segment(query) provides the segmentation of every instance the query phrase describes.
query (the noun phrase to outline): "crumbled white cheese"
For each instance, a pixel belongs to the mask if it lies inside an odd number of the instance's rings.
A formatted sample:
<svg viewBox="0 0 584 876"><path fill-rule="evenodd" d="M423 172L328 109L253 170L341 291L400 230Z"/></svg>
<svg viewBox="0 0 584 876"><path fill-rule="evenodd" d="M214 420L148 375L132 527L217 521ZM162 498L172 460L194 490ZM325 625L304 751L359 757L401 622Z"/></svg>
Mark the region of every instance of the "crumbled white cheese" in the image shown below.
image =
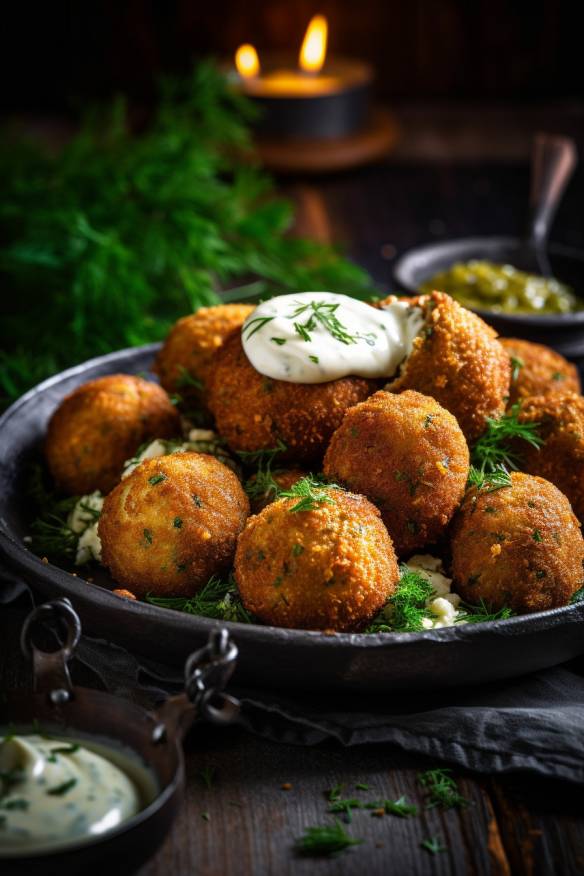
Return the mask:
<svg viewBox="0 0 584 876"><path fill-rule="evenodd" d="M406 564L409 568L423 576L431 583L434 592L426 604L433 617L423 618L422 623L423 629L435 629L465 622L458 616L461 614L458 610L461 600L458 594L451 592L452 580L443 574L442 560L428 555L414 555Z"/></svg>
<svg viewBox="0 0 584 876"><path fill-rule="evenodd" d="M171 454L185 452L196 452L215 456L222 462L237 472L237 466L222 446L220 437L212 430L193 428L188 432L188 440L177 440L155 439L137 453L135 457L125 462L121 478L127 478L143 461Z"/></svg>
<svg viewBox="0 0 584 876"><path fill-rule="evenodd" d="M75 565L83 565L92 560L101 561L101 543L98 533L99 516L103 506L104 498L98 490L91 494L82 496L68 516L67 524L73 532L80 534L76 552Z"/></svg>

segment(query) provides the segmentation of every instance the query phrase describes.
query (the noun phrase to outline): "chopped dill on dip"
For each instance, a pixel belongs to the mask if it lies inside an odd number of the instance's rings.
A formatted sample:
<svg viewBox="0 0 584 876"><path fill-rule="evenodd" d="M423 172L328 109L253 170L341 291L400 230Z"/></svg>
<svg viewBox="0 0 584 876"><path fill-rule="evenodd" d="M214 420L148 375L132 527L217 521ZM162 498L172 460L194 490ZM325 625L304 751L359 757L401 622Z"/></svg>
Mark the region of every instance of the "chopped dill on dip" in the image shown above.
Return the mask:
<svg viewBox="0 0 584 876"><path fill-rule="evenodd" d="M310 384L323 383L351 375L369 378L392 377L410 353L414 340L425 324L422 309L396 300L381 311L348 296L326 292L305 292L274 297L260 304L245 321L241 332L244 351L251 364L259 373L276 380Z"/></svg>

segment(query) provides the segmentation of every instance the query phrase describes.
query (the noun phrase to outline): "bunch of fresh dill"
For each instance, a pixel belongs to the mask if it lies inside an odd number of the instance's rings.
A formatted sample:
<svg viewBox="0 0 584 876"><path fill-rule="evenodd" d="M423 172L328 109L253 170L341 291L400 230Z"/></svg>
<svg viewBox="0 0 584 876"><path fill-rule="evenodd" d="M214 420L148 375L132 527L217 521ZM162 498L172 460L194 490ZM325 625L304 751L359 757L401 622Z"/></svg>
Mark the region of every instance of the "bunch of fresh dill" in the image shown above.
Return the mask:
<svg viewBox="0 0 584 876"><path fill-rule="evenodd" d="M250 103L229 88L224 78L210 62L204 62L184 81L163 81L158 106L145 130L135 137L130 131L126 106L121 99L102 112L94 112L79 133L56 157L35 146L7 139L0 153L0 181L4 198L0 213L0 265L5 289L0 333L0 395L5 405L38 380L77 361L115 349L161 339L174 320L204 304L217 303L219 290L254 281L254 295L322 288L366 297L372 290L368 276L329 246L287 236L294 216L290 203L275 196L272 183L262 170L250 162Z"/></svg>

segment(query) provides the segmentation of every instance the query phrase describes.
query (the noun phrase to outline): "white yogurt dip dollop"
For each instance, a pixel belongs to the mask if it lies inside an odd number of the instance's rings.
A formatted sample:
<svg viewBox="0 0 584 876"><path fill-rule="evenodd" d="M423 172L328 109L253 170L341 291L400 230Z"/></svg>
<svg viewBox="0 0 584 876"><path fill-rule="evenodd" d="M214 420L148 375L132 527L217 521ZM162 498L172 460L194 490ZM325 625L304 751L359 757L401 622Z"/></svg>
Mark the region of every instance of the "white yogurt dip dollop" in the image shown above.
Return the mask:
<svg viewBox="0 0 584 876"><path fill-rule="evenodd" d="M388 378L395 375L400 365L411 352L414 340L424 325L423 309L396 300L381 311L363 302L344 295L326 292L303 292L274 297L260 304L245 321L241 332L244 351L251 364L260 373L273 379L297 383L313 384L327 382L351 375L367 378Z"/></svg>

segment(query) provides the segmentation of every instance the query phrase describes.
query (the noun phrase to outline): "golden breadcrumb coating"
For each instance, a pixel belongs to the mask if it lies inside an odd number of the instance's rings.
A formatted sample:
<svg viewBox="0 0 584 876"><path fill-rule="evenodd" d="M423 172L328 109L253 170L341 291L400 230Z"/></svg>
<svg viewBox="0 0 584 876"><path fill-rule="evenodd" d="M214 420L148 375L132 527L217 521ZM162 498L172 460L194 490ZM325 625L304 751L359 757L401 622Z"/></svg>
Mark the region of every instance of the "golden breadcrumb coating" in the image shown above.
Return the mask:
<svg viewBox="0 0 584 876"><path fill-rule="evenodd" d="M362 629L395 591L400 576L391 540L376 508L364 497L331 489L327 491L332 501L307 511L291 511L298 499L280 499L270 504L259 514L250 518L238 541L235 564L235 576L244 606L264 622L275 626L319 630L349 631Z"/></svg>
<svg viewBox="0 0 584 876"><path fill-rule="evenodd" d="M516 450L520 456L522 470L545 478L553 483L568 497L577 516L584 521L584 398L578 395L568 394L562 396L541 396L524 399L518 421L540 424L537 430L544 443L540 450L532 448L524 442L517 442Z"/></svg>
<svg viewBox="0 0 584 876"><path fill-rule="evenodd" d="M233 451L252 451L274 448L280 439L288 449L278 457L278 461L290 461L298 463L320 463L330 437L341 421L346 410L372 393L378 384L374 381L350 377L319 384L301 384L276 380L264 376L254 369L244 352L239 331L235 331L227 340L218 353L207 404L215 418L217 429Z"/></svg>
<svg viewBox="0 0 584 876"><path fill-rule="evenodd" d="M227 571L233 561L237 538L245 523L249 510L249 502L236 475L212 455L184 452L144 461L106 497L99 523L98 530L102 545L102 562L110 571L114 580L141 598L149 593L159 596L190 596L202 587L210 577Z"/></svg>
<svg viewBox="0 0 584 876"><path fill-rule="evenodd" d="M403 556L435 542L440 538L463 497L469 469L469 451L463 434L455 418L433 398L408 390L396 395L382 391L350 409L332 438L324 459L324 472L327 478L365 495L379 508L398 555Z"/></svg>
<svg viewBox="0 0 584 876"><path fill-rule="evenodd" d="M160 379L161 385L170 393L178 392L183 398L201 399L201 393L195 384L200 382L202 391L206 388L213 370L215 355L229 333L242 326L245 320L254 309L256 305L236 304L226 304L200 308L197 312L180 319L174 324L157 356L154 368Z"/></svg>
<svg viewBox="0 0 584 876"><path fill-rule="evenodd" d="M512 380L510 386L508 407L531 396L550 396L581 392L581 386L577 368L554 350L544 345L514 338L499 338L500 342L511 359Z"/></svg>
<svg viewBox="0 0 584 876"><path fill-rule="evenodd" d="M513 471L510 486L493 491L470 489L453 523L451 545L454 588L468 603L477 604L482 600L496 611L506 605L521 614L551 609L568 604L572 596L584 583L584 543L579 524L566 497L549 480Z"/></svg>
<svg viewBox="0 0 584 876"><path fill-rule="evenodd" d="M84 495L96 490L106 493L119 481L124 462L133 455L140 445L150 438L171 438L181 433L179 416L164 390L156 384L139 377L117 374L93 380L79 387L62 401L49 422L45 445L45 454L50 471L59 488L69 494Z"/></svg>
<svg viewBox="0 0 584 876"><path fill-rule="evenodd" d="M405 389L411 389L433 397L455 416L468 442L473 443L484 431L486 424L485 417L499 417L504 411L509 390L510 374L509 358L498 341L496 332L475 314L463 307L446 294L439 292L408 299L411 304L423 307L427 324L414 342L412 351L402 367L400 374L385 387L392 392L400 392ZM383 301L376 306L383 308ZM387 301L397 300L392 297Z"/></svg>

